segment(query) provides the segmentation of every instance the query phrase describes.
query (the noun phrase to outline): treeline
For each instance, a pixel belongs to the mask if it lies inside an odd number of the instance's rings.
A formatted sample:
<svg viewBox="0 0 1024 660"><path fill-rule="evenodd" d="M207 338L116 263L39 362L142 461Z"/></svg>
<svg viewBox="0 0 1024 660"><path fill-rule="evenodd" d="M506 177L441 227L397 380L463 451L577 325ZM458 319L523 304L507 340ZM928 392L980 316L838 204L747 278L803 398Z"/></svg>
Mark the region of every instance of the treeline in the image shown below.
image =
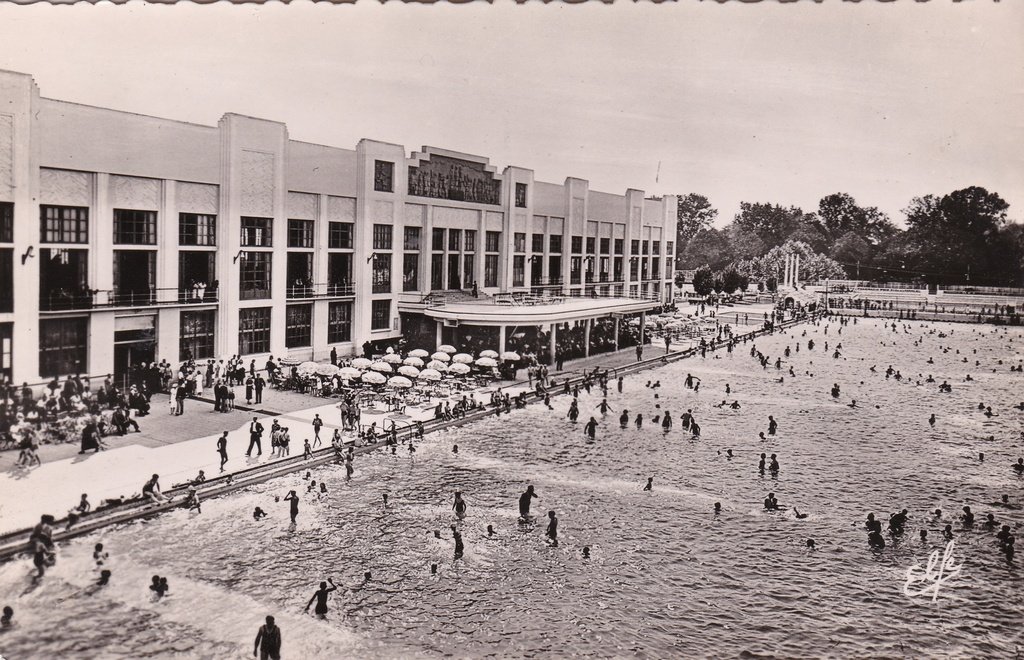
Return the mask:
<svg viewBox="0 0 1024 660"><path fill-rule="evenodd" d="M903 212L906 229L902 229L876 207L862 206L849 194L837 193L822 198L816 211L806 212L798 207L744 202L730 224L719 230L711 226L719 213L705 196L693 193L679 197L676 268L684 271L706 266L720 278L733 271L752 280L765 281L778 271L786 254L801 252L801 280L843 276L851 279L993 286L1021 286L1024 281L1024 226L1007 221L1008 204L997 194L978 187L968 187L940 197L931 195L914 198Z"/></svg>

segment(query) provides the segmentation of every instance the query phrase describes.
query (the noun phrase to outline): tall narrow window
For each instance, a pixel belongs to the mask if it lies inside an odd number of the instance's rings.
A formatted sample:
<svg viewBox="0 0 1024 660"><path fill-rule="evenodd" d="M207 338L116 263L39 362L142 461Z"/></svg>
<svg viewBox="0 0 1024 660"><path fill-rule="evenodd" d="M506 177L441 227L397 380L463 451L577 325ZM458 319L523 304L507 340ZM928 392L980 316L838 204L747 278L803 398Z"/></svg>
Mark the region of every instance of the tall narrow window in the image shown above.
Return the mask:
<svg viewBox="0 0 1024 660"><path fill-rule="evenodd" d="M540 254L544 252L544 234L540 233L533 233L532 236L532 241L531 250L533 253Z"/></svg>
<svg viewBox="0 0 1024 660"><path fill-rule="evenodd" d="M0 243L9 243L13 242L13 213L14 207L13 203L4 202L0 202Z"/></svg>
<svg viewBox="0 0 1024 660"><path fill-rule="evenodd" d="M585 254L592 255L596 253L596 237L587 237L586 242L586 250Z"/></svg>
<svg viewBox="0 0 1024 660"><path fill-rule="evenodd" d="M386 299L384 300L373 300L371 311L371 330L385 330L390 329L391 321L390 309L391 301Z"/></svg>
<svg viewBox="0 0 1024 660"><path fill-rule="evenodd" d="M404 233L403 248L407 251L418 251L420 248L420 243L421 227L410 227L408 226L404 228Z"/></svg>
<svg viewBox="0 0 1024 660"><path fill-rule="evenodd" d="M437 251L443 251L445 248L445 229L441 228L434 228L432 231L432 250Z"/></svg>
<svg viewBox="0 0 1024 660"><path fill-rule="evenodd" d="M571 236L571 254L583 254L583 236Z"/></svg>
<svg viewBox="0 0 1024 660"><path fill-rule="evenodd" d="M418 269L419 263L419 253L406 253L403 258L403 291L408 292L413 291L417 291L419 287Z"/></svg>
<svg viewBox="0 0 1024 660"><path fill-rule="evenodd" d="M179 360L212 358L214 354L214 340L216 328L215 318L216 310L209 310L181 312L180 319Z"/></svg>
<svg viewBox="0 0 1024 660"><path fill-rule="evenodd" d="M245 300L270 298L271 278L272 254L264 252L249 252L239 262L240 299Z"/></svg>
<svg viewBox="0 0 1024 660"><path fill-rule="evenodd" d="M610 250L610 238L600 238L600 254L609 254Z"/></svg>
<svg viewBox="0 0 1024 660"><path fill-rule="evenodd" d="M352 303L348 302L333 302L329 304L328 315L328 343L339 343L351 341Z"/></svg>
<svg viewBox="0 0 1024 660"><path fill-rule="evenodd" d="M379 254L373 257L372 286L372 293L389 293L391 290L391 253L386 254Z"/></svg>
<svg viewBox="0 0 1024 660"><path fill-rule="evenodd" d="M614 253L617 255L622 255L624 252L624 239L614 239Z"/></svg>
<svg viewBox="0 0 1024 660"><path fill-rule="evenodd" d="M465 235L464 248L466 252L476 252L476 240L477 230L465 230Z"/></svg>
<svg viewBox="0 0 1024 660"><path fill-rule="evenodd" d="M525 255L515 255L513 258L513 281L512 285L517 287L525 285Z"/></svg>
<svg viewBox="0 0 1024 660"><path fill-rule="evenodd" d="M489 254L485 256L484 269L484 287L498 287L498 255Z"/></svg>
<svg viewBox="0 0 1024 660"><path fill-rule="evenodd" d="M270 337L271 307L261 307L259 308L248 308L239 310L239 355L245 355L270 352Z"/></svg>
<svg viewBox="0 0 1024 660"><path fill-rule="evenodd" d="M501 234L500 232L488 231L485 236L486 243L485 247L485 251L490 252L499 252L500 248Z"/></svg>
<svg viewBox="0 0 1024 660"><path fill-rule="evenodd" d="M2 248L0 251L0 312L5 313L13 312L14 285L13 280L14 249L8 248Z"/></svg>
<svg viewBox="0 0 1024 660"><path fill-rule="evenodd" d="M562 235L551 235L549 238L549 252L553 254L562 254Z"/></svg>
<svg viewBox="0 0 1024 660"><path fill-rule="evenodd" d="M514 233L514 252L518 253L522 253L526 251L526 233Z"/></svg>
<svg viewBox="0 0 1024 660"><path fill-rule="evenodd" d="M142 211L136 210L114 209L114 231L113 242L117 244L138 245L156 245L156 227L157 215L155 211Z"/></svg>
<svg viewBox="0 0 1024 660"><path fill-rule="evenodd" d="M460 251L462 234L461 230L457 229L448 229L448 250L451 252L456 252Z"/></svg>
<svg viewBox="0 0 1024 660"><path fill-rule="evenodd" d="M296 304L286 306L286 313L285 344L287 348L307 347L311 345L312 309L312 304Z"/></svg>
<svg viewBox="0 0 1024 660"><path fill-rule="evenodd" d="M516 183L515 190L515 207L524 208L527 206L527 184L523 183Z"/></svg>
<svg viewBox="0 0 1024 660"><path fill-rule="evenodd" d="M374 175L374 190L378 192L393 192L394 168L394 162L375 160Z"/></svg>

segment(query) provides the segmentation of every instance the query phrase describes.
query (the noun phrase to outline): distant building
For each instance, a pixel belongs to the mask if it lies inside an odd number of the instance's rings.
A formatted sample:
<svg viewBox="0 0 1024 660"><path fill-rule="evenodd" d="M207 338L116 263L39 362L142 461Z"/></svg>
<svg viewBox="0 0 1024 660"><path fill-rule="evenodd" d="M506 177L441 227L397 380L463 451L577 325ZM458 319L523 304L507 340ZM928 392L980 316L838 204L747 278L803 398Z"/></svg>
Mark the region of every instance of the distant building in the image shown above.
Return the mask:
<svg viewBox="0 0 1024 660"><path fill-rule="evenodd" d="M450 319L423 300L429 292L479 290L481 297L524 292L635 299L592 310L591 318L638 311L672 298L676 197L652 200L632 188L621 196L589 190L588 181L568 177L562 185L536 181L530 169L509 166L498 172L485 158L431 147L408 155L403 146L363 139L351 150L291 140L283 123L228 113L211 127L43 98L30 75L0 72L0 370L15 381L35 383L63 374L124 374L132 363L164 359L174 362L240 354L261 364L268 354L323 360L334 346L342 355L360 351L364 341L383 343L404 336L403 323L447 325L500 325L503 341L506 322L495 320L493 307L479 319L464 310ZM585 311L549 321L582 319ZM549 322L534 314L534 324Z"/></svg>

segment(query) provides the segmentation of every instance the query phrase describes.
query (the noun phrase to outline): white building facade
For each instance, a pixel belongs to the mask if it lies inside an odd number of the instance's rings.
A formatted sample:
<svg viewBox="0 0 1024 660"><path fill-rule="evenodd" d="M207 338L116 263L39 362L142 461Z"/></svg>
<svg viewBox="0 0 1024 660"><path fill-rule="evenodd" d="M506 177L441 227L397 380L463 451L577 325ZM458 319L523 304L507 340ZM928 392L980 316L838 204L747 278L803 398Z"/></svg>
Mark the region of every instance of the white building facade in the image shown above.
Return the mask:
<svg viewBox="0 0 1024 660"><path fill-rule="evenodd" d="M42 98L30 75L0 71L0 371L12 381L35 383L70 374L97 376L122 373L140 361L241 356L261 362L267 355L323 360L334 347L341 356L360 351L364 342L381 343L403 336L399 311L416 313L429 292L478 290L481 296L554 290L565 296L617 296L663 303L671 301L676 198L648 199L638 189L615 195L590 190L587 181L570 177L558 185L534 180L532 170L508 165L499 173L485 158L429 147L408 155L403 146L363 139L351 150L291 140L285 124L228 113L214 126L204 126Z"/></svg>

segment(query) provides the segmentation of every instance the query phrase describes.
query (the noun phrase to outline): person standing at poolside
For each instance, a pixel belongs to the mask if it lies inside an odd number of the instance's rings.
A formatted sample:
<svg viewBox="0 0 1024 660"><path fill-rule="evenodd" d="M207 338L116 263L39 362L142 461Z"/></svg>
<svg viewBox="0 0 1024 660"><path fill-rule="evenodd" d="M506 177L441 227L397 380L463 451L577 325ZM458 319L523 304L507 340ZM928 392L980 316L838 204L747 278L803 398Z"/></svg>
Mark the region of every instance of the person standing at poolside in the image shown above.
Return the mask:
<svg viewBox="0 0 1024 660"><path fill-rule="evenodd" d="M323 424L323 422L319 415L320 414L315 414L314 418L312 421L312 426L314 430L314 436L313 447L319 446L322 442L320 436L320 430Z"/></svg>
<svg viewBox="0 0 1024 660"><path fill-rule="evenodd" d="M280 660L280 654L282 643L282 638L280 628L275 625L275 620L273 616L267 616L265 625L261 626L255 639L254 650L254 658L259 651L260 660Z"/></svg>
<svg viewBox="0 0 1024 660"><path fill-rule="evenodd" d="M226 430L217 441L217 451L220 456L220 471L224 472L224 467L228 459L227 448L227 437L228 433Z"/></svg>

